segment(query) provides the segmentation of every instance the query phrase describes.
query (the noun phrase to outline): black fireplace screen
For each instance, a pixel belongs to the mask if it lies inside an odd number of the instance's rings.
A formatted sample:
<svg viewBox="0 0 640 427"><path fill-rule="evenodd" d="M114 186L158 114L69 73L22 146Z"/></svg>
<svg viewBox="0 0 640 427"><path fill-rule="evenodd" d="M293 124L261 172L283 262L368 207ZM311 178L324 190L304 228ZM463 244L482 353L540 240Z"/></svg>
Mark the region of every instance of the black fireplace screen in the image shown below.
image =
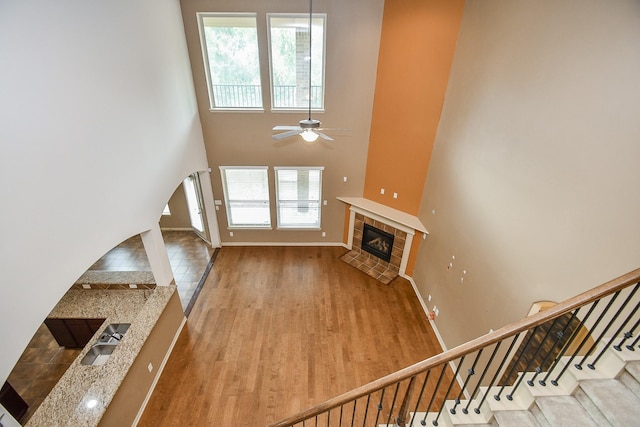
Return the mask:
<svg viewBox="0 0 640 427"><path fill-rule="evenodd" d="M394 235L374 227L365 223L364 225L362 243L362 249L388 262L391 260L391 256L394 238Z"/></svg>

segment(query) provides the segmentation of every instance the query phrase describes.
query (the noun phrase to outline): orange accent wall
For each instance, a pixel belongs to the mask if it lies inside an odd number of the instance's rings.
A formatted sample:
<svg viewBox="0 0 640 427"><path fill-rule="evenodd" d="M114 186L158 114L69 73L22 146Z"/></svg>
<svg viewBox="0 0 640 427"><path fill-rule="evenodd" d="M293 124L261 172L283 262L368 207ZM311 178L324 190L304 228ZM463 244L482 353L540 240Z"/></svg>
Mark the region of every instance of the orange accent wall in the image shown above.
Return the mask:
<svg viewBox="0 0 640 427"><path fill-rule="evenodd" d="M406 275L412 276L413 272L416 262L418 250L420 246L422 239L422 233L416 233L412 242L410 253L405 271Z"/></svg>
<svg viewBox="0 0 640 427"><path fill-rule="evenodd" d="M370 138L363 197L413 215L418 214L424 185L444 99L464 6L464 0L385 0ZM385 195L380 194L380 188L385 188ZM393 198L393 192L398 193L398 199Z"/></svg>

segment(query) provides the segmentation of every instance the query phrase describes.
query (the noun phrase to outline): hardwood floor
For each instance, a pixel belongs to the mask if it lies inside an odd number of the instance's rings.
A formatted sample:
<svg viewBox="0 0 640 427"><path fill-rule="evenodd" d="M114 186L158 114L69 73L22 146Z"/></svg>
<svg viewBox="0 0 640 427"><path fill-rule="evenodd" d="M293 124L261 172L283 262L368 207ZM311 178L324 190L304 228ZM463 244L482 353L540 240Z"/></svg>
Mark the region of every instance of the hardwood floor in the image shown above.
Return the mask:
<svg viewBox="0 0 640 427"><path fill-rule="evenodd" d="M143 426L264 426L440 352L441 349L409 282L400 278L385 286L338 259L347 250L333 247L224 247L220 251L139 424Z"/></svg>

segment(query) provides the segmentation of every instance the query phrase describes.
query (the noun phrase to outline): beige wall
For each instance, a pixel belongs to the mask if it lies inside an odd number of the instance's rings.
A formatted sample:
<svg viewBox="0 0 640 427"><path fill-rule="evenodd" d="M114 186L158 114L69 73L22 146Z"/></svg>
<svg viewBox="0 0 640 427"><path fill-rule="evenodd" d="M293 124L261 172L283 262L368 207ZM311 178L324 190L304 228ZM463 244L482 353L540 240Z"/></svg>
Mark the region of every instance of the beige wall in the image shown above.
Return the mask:
<svg viewBox="0 0 640 427"><path fill-rule="evenodd" d="M188 208L183 184L180 184L175 191L169 200L168 203L171 215L163 215L160 220L160 228L166 228L191 229L191 226Z"/></svg>
<svg viewBox="0 0 640 427"><path fill-rule="evenodd" d="M166 354L184 318L184 314L177 291L172 296L123 381L98 425L105 427L111 426L118 427L132 425L142 405ZM154 369L149 373L148 366L151 362Z"/></svg>
<svg viewBox="0 0 640 427"><path fill-rule="evenodd" d="M640 266L640 207L639 128L640 68L640 3L632 0L608 2L574 0L513 2L494 0L471 0L466 3L455 59L419 215L431 233L419 252L414 277L424 299L431 293L430 309L436 304L441 313L435 322L448 347L453 346L526 315L532 302L542 300L560 301Z"/></svg>
<svg viewBox="0 0 640 427"><path fill-rule="evenodd" d="M314 2L314 12L327 13L327 41L325 113L311 114L329 128L350 128L350 132L334 133L335 143L320 142L313 145L304 144L298 136L278 142L271 138L273 125L297 125L300 120L307 118L305 113L272 113L269 109L269 88L266 17L266 12L293 12L308 13L308 2L289 0L266 2L223 0L213 2L201 0L182 0L181 5L199 108L211 173L213 191L216 199L223 200L219 166L268 165L272 196L274 192L273 166L324 166L323 181L323 197L329 204L322 210L322 230L306 231L275 231L276 221L275 210L272 205L272 230L234 230L234 237L229 236L224 205L217 211L223 245L241 242L295 242L342 243L344 205L336 200L336 196L362 196L369 135L383 4L383 0L320 0ZM258 113L210 112L196 13L209 11L228 12L257 12L258 33L261 52L263 95L267 111ZM321 237L321 231L326 232L326 237Z"/></svg>

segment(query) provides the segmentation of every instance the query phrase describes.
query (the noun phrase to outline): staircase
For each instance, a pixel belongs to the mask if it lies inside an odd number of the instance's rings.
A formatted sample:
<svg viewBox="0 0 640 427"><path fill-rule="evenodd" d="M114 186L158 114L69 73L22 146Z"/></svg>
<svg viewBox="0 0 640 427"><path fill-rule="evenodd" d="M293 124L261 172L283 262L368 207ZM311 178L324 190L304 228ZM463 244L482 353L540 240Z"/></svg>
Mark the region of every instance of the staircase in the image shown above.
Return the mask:
<svg viewBox="0 0 640 427"><path fill-rule="evenodd" d="M640 268L591 290L478 338L324 402L314 407L271 425L271 427L418 427L426 426L467 427L565 427L636 427L640 426L640 291Z"/></svg>
<svg viewBox="0 0 640 427"><path fill-rule="evenodd" d="M534 380L531 385L525 383L536 374L532 372L525 374L523 380L526 385L514 393L510 400L505 397L509 394L509 388L492 387L491 389L481 387L479 399L471 404L472 408L487 395L479 414L469 410L466 414L454 407L465 407L469 401L460 401L457 406L454 400L448 400L445 404L446 410L441 413L439 418L437 413L412 413L407 426L415 427L430 426L437 417L437 425L449 427L559 427L563 426L598 427L640 427L640 349L630 350L623 346L619 351L609 347L600 362L594 370L588 368L578 369L573 365L569 365L567 369L568 375L563 376L556 385L548 384L542 385ZM556 368L562 370L570 361L567 355ZM502 395L498 401L493 396Z"/></svg>

